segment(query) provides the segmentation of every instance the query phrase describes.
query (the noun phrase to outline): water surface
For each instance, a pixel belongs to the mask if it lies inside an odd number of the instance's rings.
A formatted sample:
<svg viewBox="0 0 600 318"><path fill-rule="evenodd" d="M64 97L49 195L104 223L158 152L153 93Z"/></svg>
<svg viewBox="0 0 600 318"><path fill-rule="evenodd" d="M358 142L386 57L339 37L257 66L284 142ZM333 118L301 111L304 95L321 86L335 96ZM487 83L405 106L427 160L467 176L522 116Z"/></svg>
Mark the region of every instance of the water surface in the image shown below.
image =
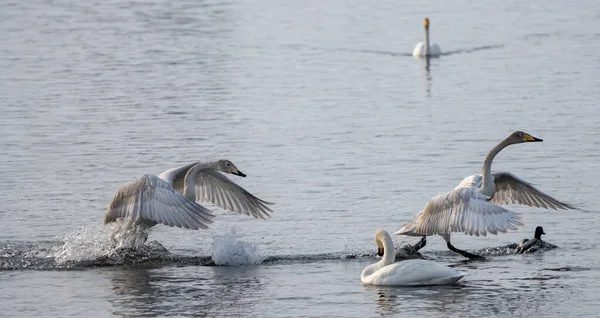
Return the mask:
<svg viewBox="0 0 600 318"><path fill-rule="evenodd" d="M323 316L356 317L416 314L427 316L591 316L600 309L597 293L599 279L595 193L599 185L599 125L600 19L594 2L501 1L486 3L320 1L36 1L0 3L0 149L0 252L0 281L0 316L245 316L254 317ZM482 238L454 234L454 246L478 252L531 236L537 224L545 227L546 239L560 248L528 255L491 255L486 262L464 262L461 256L448 252L441 238L431 237L422 255L468 273L457 287L383 288L360 285L361 269L375 261L373 234L378 227L392 232L413 218L431 196L452 188L464 177L479 170L486 151L514 130L525 130L545 142L507 147L495 160L494 171L510 171L561 200L582 206L588 211L553 211L510 206L527 217L520 231ZM173 255L149 259L106 258L106 228L102 227L103 212L118 185L147 173L156 173L196 160L231 159L249 177L235 181L259 197L276 203L272 219L264 221L220 211L210 231L189 231L158 226L149 234ZM448 54L428 62L410 57L413 46L423 38L422 18L430 17L432 38ZM242 255L254 266L213 266L217 255L235 263ZM397 238L398 244L415 243L415 238Z"/></svg>

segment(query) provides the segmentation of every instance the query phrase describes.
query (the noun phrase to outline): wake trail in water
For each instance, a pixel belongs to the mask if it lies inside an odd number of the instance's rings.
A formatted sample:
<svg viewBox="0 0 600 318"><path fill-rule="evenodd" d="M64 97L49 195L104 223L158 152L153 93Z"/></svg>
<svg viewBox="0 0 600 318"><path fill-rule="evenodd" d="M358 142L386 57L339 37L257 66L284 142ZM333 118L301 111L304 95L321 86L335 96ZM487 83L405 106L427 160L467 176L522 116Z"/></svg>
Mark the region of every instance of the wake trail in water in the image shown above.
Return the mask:
<svg viewBox="0 0 600 318"><path fill-rule="evenodd" d="M362 53L382 55L392 56L407 57L412 57L412 51L407 52L393 51L388 51L374 50L364 49L360 50L356 49L338 48L331 48L317 47L301 44L289 44L287 45L283 45L283 47L287 47L296 50L307 50L329 52L339 52ZM498 49L505 47L505 45L485 45L481 46L467 48L460 48L452 50L447 51L443 51L440 56L447 56L457 54L467 54L476 52L480 51Z"/></svg>
<svg viewBox="0 0 600 318"><path fill-rule="evenodd" d="M156 268L170 266L244 266L323 262L330 261L342 261L366 259L377 260L375 251L351 251L316 254L276 255L263 255L256 244L240 240L233 228L229 232L213 237L210 256L189 256L172 253L154 240L143 245L148 233L128 233L134 237L124 235L115 239L114 231L119 228L95 225L81 228L75 232L65 235L61 241L16 242L0 242L0 271L7 270L81 270L97 267L116 267L123 266L141 268ZM413 258L442 259L455 256L451 251L425 251L423 256L410 245L404 245L396 248L396 261ZM488 256L498 256L516 254L513 244L505 246L482 249L478 254ZM544 244L531 249L529 253L555 248L557 246L544 242Z"/></svg>

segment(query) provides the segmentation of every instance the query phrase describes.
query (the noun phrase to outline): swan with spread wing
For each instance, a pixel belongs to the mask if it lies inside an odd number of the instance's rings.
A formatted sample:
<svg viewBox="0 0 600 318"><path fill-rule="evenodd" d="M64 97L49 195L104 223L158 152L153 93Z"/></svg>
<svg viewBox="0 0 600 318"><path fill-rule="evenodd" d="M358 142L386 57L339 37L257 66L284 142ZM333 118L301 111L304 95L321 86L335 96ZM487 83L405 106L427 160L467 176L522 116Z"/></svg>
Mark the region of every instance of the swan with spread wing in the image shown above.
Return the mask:
<svg viewBox="0 0 600 318"><path fill-rule="evenodd" d="M491 167L494 157L503 149L509 145L528 142L539 142L543 140L521 131L516 131L491 149L484 161L481 174L476 174L463 179L457 187L450 192L438 195L429 200L423 210L418 213L415 220L402 226L395 234L399 235L420 236L439 235L443 237L449 249L471 259L482 259L483 257L455 248L450 241L450 235L454 232L462 232L468 235L484 236L488 233L495 234L509 230L515 230L523 224L520 215L499 205L508 204L518 204L547 209L576 209L576 207L558 200L542 192L529 183L507 172L491 173Z"/></svg>
<svg viewBox="0 0 600 318"><path fill-rule="evenodd" d="M207 229L214 216L210 210L202 206L198 202L210 202L218 207L235 212L265 219L273 211L267 206L273 204L256 197L226 177L223 173L246 177L230 160L219 160L214 162L204 163L197 162L165 171L158 176L147 174L135 180L126 183L117 189L106 210L104 221L105 225L123 218L127 221L126 230L135 226L146 229L158 224L190 229Z"/></svg>

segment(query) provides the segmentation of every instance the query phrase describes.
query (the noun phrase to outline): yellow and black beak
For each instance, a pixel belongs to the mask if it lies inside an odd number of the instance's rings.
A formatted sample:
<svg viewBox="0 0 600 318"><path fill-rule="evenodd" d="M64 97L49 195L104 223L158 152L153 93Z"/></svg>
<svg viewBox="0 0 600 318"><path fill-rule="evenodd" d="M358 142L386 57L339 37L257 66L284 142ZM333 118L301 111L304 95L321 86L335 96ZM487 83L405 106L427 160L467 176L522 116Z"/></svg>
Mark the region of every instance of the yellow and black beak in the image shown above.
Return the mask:
<svg viewBox="0 0 600 318"><path fill-rule="evenodd" d="M384 254L384 248L382 247L378 247L378 256L382 257Z"/></svg>
<svg viewBox="0 0 600 318"><path fill-rule="evenodd" d="M242 173L241 171L236 168L232 168L232 174L237 175L242 177L246 177L246 174Z"/></svg>
<svg viewBox="0 0 600 318"><path fill-rule="evenodd" d="M524 137L527 142L542 142L543 140L532 136L526 133L525 132Z"/></svg>
<svg viewBox="0 0 600 318"><path fill-rule="evenodd" d="M425 18L423 23L426 28L429 26L429 19L427 18Z"/></svg>

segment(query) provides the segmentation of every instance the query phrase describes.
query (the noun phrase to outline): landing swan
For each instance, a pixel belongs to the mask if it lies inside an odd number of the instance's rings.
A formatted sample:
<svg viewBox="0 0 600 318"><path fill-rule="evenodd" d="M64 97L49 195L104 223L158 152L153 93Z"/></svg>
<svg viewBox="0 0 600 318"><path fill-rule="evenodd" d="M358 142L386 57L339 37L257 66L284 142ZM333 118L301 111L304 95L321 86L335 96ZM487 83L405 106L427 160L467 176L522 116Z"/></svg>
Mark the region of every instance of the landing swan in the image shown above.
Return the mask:
<svg viewBox="0 0 600 318"><path fill-rule="evenodd" d="M126 183L117 189L107 208L104 220L105 225L120 219L126 219L129 228L138 226L144 229L149 228L159 223L166 225L189 229L207 229L214 216L210 210L197 203L209 201L221 208L242 214L251 215L257 218L265 219L272 211L267 205L272 204L254 196L241 187L234 183L220 172L237 175L242 177L246 176L230 160L220 160L215 162L203 163L197 162L165 171L158 176L147 174L135 180Z"/></svg>
<svg viewBox="0 0 600 318"><path fill-rule="evenodd" d="M448 267L440 265L431 261L417 259L407 260L396 263L394 263L395 253L393 242L389 234L385 231L378 229L375 233L375 241L378 247L378 255L382 256L382 260L365 268L361 275L361 282L374 285L410 286L439 285L453 284L460 280L465 274Z"/></svg>
<svg viewBox="0 0 600 318"><path fill-rule="evenodd" d="M440 47L435 43L430 44L429 29L429 19L425 17L424 21L425 35L425 42L421 42L416 45L413 51L413 56L417 58L430 57L439 57L442 53Z"/></svg>
<svg viewBox="0 0 600 318"><path fill-rule="evenodd" d="M490 150L483 164L482 173L467 177L453 190L447 193L438 195L429 200L423 210L418 213L415 220L402 226L395 234L400 235L418 236L441 235L446 242L449 249L471 259L483 259L483 257L455 248L450 242L450 233L455 232L463 232L468 235L485 236L487 232L495 234L509 230L515 230L522 225L521 216L500 206L500 204L516 203L536 207L558 209L577 209L573 206L559 201L540 191L530 184L507 172L491 173L491 167L494 157L503 149L509 145L527 142L541 142L542 140L520 131L516 131Z"/></svg>

